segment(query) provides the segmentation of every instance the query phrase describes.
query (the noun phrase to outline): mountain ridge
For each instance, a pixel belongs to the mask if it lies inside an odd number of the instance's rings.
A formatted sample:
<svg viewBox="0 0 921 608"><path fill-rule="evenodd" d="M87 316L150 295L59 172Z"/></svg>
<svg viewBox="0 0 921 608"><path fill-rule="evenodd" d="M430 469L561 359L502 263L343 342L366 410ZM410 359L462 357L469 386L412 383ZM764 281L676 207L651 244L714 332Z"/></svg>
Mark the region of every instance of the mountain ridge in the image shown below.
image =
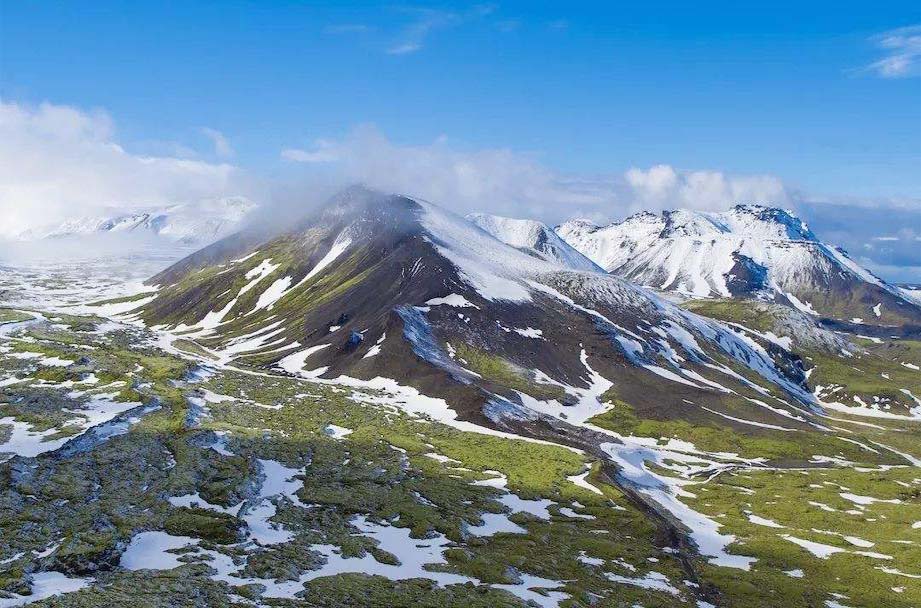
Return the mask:
<svg viewBox="0 0 921 608"><path fill-rule="evenodd" d="M648 460L667 468L670 460L701 462L697 445L720 456L716 465L701 464L701 476L740 467L813 467L833 462L904 463L914 457L878 443L880 451L841 435L842 415L887 418L900 425L921 416L911 392L891 390L869 403L854 391L855 405L823 401L843 392L840 385L813 386L810 375L839 382L833 364L848 370L860 347L818 326L813 318L780 305L756 313L755 321L731 315L739 310L708 310L706 316L684 309L648 290L606 273L573 270L508 245L472 223L429 202L352 187L281 233L270 237L238 234L219 241L158 274L133 317L161 335L161 343L209 366L266 380L279 375L344 392L368 390L370 400L459 428L561 445L599 459L604 477L690 551L715 565L747 570L755 558L725 551L734 538L684 504L683 484L643 464Z"/></svg>
<svg viewBox="0 0 921 608"><path fill-rule="evenodd" d="M536 220L511 218L483 213L473 213L465 216L466 219L506 244L548 261L553 261L572 269L594 272L605 272L599 266L577 251L557 235L555 231L545 224Z"/></svg>
<svg viewBox="0 0 921 608"><path fill-rule="evenodd" d="M159 292L140 312L147 324L192 340L217 360L273 368L313 378L403 378L425 394L447 399L463 418L490 425L520 425L544 418L582 420L609 407L601 396L599 378L616 378L618 398L670 417L689 413L680 408L668 411L684 398L721 412L728 397L747 416L766 424L802 424L804 412L821 411L808 387L803 362L791 354L783 341L763 340L756 344L718 322L689 313L645 290L606 274L568 269L507 245L470 222L423 201L351 188L289 232L259 244L236 236L209 246L154 278ZM763 388L779 408L758 405ZM820 332L805 316L797 331ZM841 342L824 338L814 341L833 345ZM742 432L753 432L752 425L741 425Z"/></svg>
<svg viewBox="0 0 921 608"><path fill-rule="evenodd" d="M681 210L663 211L659 216L645 211L602 227L585 220L571 220L554 228L562 239L610 273L660 291L671 291L691 297L745 297L782 301L810 314L846 320L858 319L873 324L921 323L921 309L899 289L890 285L855 262L841 249L824 243L791 211L761 205L739 204L727 211L716 213Z"/></svg>

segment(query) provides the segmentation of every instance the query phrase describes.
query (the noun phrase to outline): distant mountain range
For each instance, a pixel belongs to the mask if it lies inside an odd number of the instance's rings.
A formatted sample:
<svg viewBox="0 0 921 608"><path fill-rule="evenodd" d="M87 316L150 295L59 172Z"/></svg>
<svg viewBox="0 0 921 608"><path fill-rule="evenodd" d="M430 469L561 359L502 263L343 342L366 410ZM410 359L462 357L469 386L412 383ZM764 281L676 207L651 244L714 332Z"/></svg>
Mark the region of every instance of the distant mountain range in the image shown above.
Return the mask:
<svg viewBox="0 0 921 608"><path fill-rule="evenodd" d="M921 310L908 292L884 281L859 265L843 249L821 242L804 222L788 211L757 205L738 205L723 213L708 213L685 210L666 211L658 215L644 212L602 227L584 220L573 220L556 227L557 234L570 245L610 273L644 286L694 297L736 297L766 299L788 303L807 313L849 322L892 325L921 322Z"/></svg>
<svg viewBox="0 0 921 608"><path fill-rule="evenodd" d="M738 205L720 214L677 209L656 214L643 212L602 227L585 220L571 220L553 229L538 221L476 213L466 216L467 222L530 258L529 263L540 261L562 268L593 273L608 273L647 288L691 298L743 298L787 304L806 314L849 324L890 326L921 323L921 298L916 290L889 284L855 262L844 250L821 241L803 221L787 210L757 205ZM137 236L138 240L181 244L200 248L240 230L257 205L244 197L230 197L74 219L20 235L23 240L59 239L116 235Z"/></svg>
<svg viewBox="0 0 921 608"><path fill-rule="evenodd" d="M206 245L239 229L247 216L258 206L244 197L227 197L173 205L159 208L139 209L126 213L122 210L114 210L109 214L75 218L39 229L31 230L20 235L21 240L53 239L124 234L131 234L140 237L154 237L190 245Z"/></svg>

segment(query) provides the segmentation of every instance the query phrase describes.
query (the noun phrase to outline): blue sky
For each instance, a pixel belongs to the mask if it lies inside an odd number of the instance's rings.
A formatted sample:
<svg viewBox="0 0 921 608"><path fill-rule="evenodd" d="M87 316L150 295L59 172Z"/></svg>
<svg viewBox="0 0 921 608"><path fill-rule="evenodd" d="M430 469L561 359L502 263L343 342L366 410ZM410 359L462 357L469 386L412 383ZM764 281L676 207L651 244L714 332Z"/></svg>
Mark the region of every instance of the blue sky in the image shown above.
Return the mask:
<svg viewBox="0 0 921 608"><path fill-rule="evenodd" d="M396 155L433 146L440 158L505 151L567 182L622 174L629 169L667 165L679 172L712 171L727 175L774 176L794 197L919 208L921 196L921 4L913 2L636 3L588 3L404 4L296 2L3 2L0 11L0 94L4 101L35 107L43 101L90 112L97 108L110 117L118 144L135 153L230 164L264 180L291 174L332 146L338 156L364 143L355 133L371 131Z"/></svg>

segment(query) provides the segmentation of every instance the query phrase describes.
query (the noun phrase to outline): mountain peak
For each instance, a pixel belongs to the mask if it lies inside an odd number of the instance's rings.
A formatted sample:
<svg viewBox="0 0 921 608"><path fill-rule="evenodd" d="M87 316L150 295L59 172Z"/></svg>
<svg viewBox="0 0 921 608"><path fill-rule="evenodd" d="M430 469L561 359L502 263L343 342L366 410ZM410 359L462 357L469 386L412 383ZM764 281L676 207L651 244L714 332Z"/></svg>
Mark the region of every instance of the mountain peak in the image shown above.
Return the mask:
<svg viewBox="0 0 921 608"><path fill-rule="evenodd" d="M572 269L593 272L603 272L603 270L569 245L553 230L545 224L536 220L510 218L482 213L473 213L466 216L467 220L499 240L540 259L553 262Z"/></svg>
<svg viewBox="0 0 921 608"><path fill-rule="evenodd" d="M662 216L666 222L660 235L664 238L679 236L687 236L700 238L714 236L728 232L727 228L717 217L695 211L679 209L678 210L664 211Z"/></svg>
<svg viewBox="0 0 921 608"><path fill-rule="evenodd" d="M719 331L642 289L598 271L541 222L476 214L467 220L427 202L351 188L297 229L259 242L242 242L239 234L189 257L150 281L159 285L157 296L143 307L142 319L148 324L176 328L220 361L238 360L311 377L419 378L419 389L431 389L439 397L461 395L466 412L498 422L531 404L566 411L565 403L608 390L594 379L600 374L643 376L635 386L644 399L665 400L677 389L710 390L689 380L698 377L692 367L726 352L795 398L812 399L791 376L727 331ZM393 208L408 210L398 232L387 231ZM494 367L497 357L508 358L500 378L493 378L478 362ZM529 399L521 393L533 385L546 400ZM574 383L580 387L570 395L557 389ZM572 271L580 266L565 256L580 260L585 271ZM725 381L735 382L735 371Z"/></svg>
<svg viewBox="0 0 921 608"><path fill-rule="evenodd" d="M622 221L651 221L660 219L661 216L647 210L643 210L632 214Z"/></svg>
<svg viewBox="0 0 921 608"><path fill-rule="evenodd" d="M678 209L664 210L659 214L643 211L633 214L618 222L613 223L599 230L611 229L618 230L628 227L632 230L644 230L643 226L659 229L661 238L685 237L706 238L727 234L764 239L817 241L815 235L809 230L807 225L791 211L777 207L748 203L740 203L723 212L708 212L689 209ZM566 231L578 229L584 231L584 227L572 222L567 222Z"/></svg>
<svg viewBox="0 0 921 608"><path fill-rule="evenodd" d="M588 230L570 222L557 228L557 232L568 243L607 271L642 285L698 297L767 297L788 301L802 311L849 321L853 318L868 319L881 323L915 323L921 320L921 310L898 289L877 278L835 247L823 243L794 212L771 206L743 203L723 212L713 213L682 209L663 211L660 216L642 213L599 229Z"/></svg>
<svg viewBox="0 0 921 608"><path fill-rule="evenodd" d="M358 183L346 187L330 198L323 208L324 212L342 215L359 212L375 208L387 207L404 198L394 194L389 194L370 188L364 184Z"/></svg>
<svg viewBox="0 0 921 608"><path fill-rule="evenodd" d="M792 240L798 240L817 241L816 237L802 220L791 210L757 204L737 204L729 211L721 215L728 218L737 218L744 221L744 218L750 218L749 222L756 222L766 226L782 228L782 232L778 233ZM743 226L739 225L735 228L737 232Z"/></svg>

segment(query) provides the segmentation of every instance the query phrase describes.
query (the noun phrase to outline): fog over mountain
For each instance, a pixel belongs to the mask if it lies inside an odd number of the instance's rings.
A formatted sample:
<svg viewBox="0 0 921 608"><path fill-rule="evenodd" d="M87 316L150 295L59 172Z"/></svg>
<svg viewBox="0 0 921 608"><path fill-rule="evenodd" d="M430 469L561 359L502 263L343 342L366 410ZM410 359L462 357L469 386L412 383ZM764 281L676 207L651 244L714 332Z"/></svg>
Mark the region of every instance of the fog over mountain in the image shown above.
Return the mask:
<svg viewBox="0 0 921 608"><path fill-rule="evenodd" d="M48 103L33 106L3 101L0 107L0 211L6 220L0 226L0 239L85 229L87 222L101 224L179 206L190 208L200 201L244 198L272 210L258 219L283 224L348 184L358 182L381 189L438 201L462 213L487 212L509 217L533 219L553 225L584 216L600 224L621 219L635 212L680 208L719 212L741 202L794 208L830 241L844 246L852 256L890 280L921 281L917 226L921 224L921 202L910 200L840 198L834 203L815 203L813 198L770 174L731 174L716 170L678 169L666 164L612 171L605 175L582 175L554 170L535 157L508 149L465 150L444 139L421 145L399 145L374 126L361 126L339 140L323 139L303 148L287 148L280 153L280 168L267 171L230 163L228 157L176 148L171 155L135 153L121 143L114 118L107 113ZM202 206L202 222L222 221L221 211ZM195 237L200 243L210 230Z"/></svg>

